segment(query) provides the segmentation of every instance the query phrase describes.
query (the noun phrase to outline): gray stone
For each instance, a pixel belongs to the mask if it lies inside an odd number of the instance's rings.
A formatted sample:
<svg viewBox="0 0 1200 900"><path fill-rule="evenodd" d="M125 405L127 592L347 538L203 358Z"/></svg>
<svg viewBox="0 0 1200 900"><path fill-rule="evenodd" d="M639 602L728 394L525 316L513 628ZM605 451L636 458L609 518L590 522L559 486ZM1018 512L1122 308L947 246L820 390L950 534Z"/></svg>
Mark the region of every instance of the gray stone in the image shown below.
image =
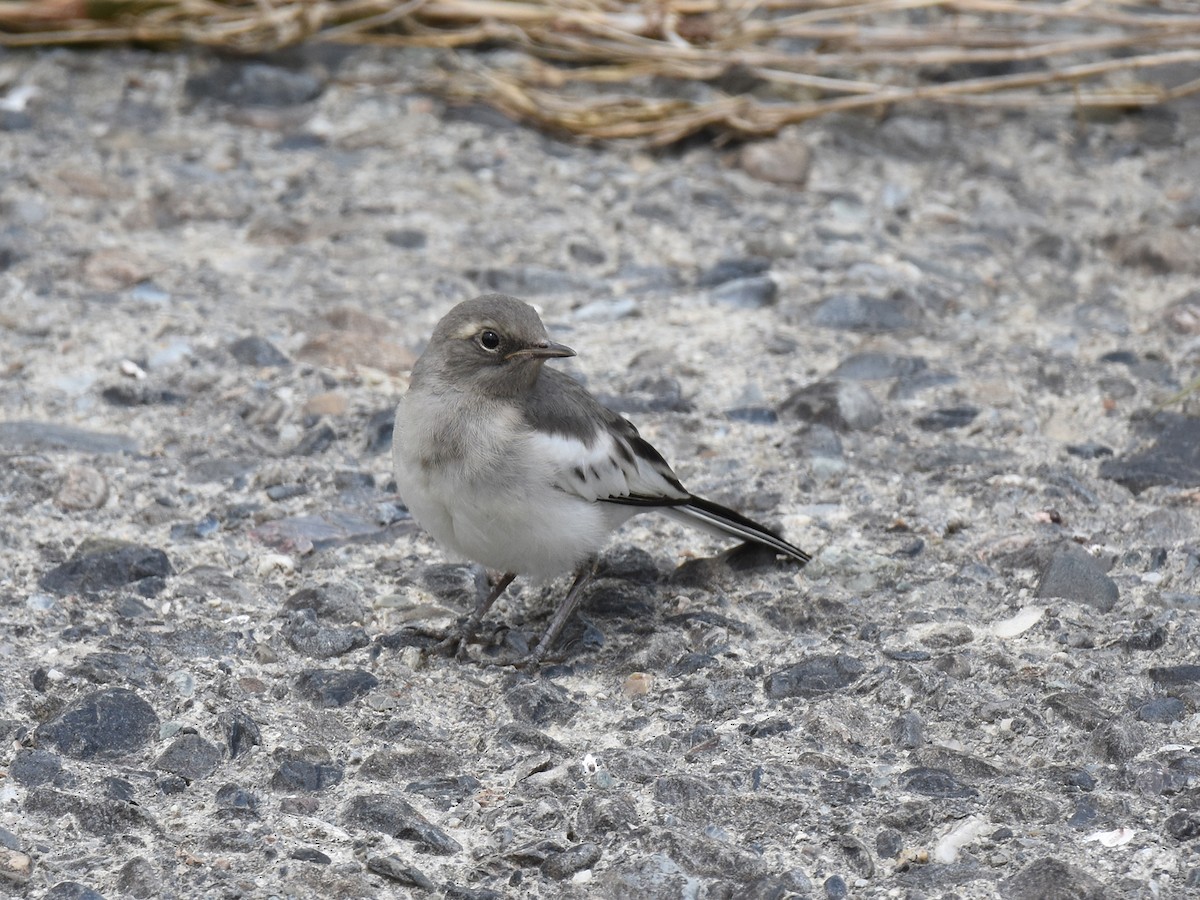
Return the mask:
<svg viewBox="0 0 1200 900"><path fill-rule="evenodd" d="M1099 561L1076 544L1065 543L1055 552L1040 576L1035 595L1040 598L1051 598L1064 599L1087 604L1103 612L1112 610L1119 598L1119 589L1115 581L1107 575Z"/></svg>

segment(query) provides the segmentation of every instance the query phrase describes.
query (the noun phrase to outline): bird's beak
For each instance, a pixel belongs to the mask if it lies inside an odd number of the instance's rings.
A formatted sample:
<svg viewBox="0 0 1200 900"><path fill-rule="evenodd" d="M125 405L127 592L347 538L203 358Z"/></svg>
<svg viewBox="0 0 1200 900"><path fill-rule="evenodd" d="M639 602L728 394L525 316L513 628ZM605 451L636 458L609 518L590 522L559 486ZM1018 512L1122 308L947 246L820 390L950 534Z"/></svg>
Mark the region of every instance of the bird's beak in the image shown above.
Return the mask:
<svg viewBox="0 0 1200 900"><path fill-rule="evenodd" d="M523 358L544 359L572 357L576 355L575 351L571 348L559 343L546 340L509 353L504 359Z"/></svg>

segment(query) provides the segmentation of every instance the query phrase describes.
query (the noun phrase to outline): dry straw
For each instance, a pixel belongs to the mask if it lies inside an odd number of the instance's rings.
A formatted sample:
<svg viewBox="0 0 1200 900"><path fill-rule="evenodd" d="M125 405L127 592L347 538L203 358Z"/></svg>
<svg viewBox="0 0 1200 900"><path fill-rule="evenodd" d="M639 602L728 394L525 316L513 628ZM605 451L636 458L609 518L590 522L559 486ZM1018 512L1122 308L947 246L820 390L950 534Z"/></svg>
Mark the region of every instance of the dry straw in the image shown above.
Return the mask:
<svg viewBox="0 0 1200 900"><path fill-rule="evenodd" d="M647 0L638 3L615 0L179 0L0 0L0 47L115 44L196 45L252 55L309 41L394 47L505 48L511 52L458 55L456 64L430 73L422 87L461 102L483 102L552 131L596 139L636 138L665 145L704 130L724 139L767 136L790 124L837 110L883 110L902 103L924 102L999 107L1135 108L1166 103L1200 91L1200 15L1196 0L1057 0Z"/></svg>

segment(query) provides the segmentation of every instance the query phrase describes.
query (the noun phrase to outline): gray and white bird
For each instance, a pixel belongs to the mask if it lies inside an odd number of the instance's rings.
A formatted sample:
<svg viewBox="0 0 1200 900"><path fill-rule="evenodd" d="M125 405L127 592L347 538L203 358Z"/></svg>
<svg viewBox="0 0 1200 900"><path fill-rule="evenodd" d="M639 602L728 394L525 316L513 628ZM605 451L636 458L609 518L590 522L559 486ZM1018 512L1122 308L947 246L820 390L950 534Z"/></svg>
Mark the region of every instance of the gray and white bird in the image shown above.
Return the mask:
<svg viewBox="0 0 1200 900"><path fill-rule="evenodd" d="M460 632L445 643L462 653L491 605L518 574L541 580L574 570L576 579L535 649L520 663L537 665L565 626L611 532L637 513L652 511L717 534L761 544L804 565L811 556L763 526L732 510L688 492L664 459L625 418L602 405L570 376L544 365L548 360L576 355L574 350L550 339L536 311L522 300L499 294L488 294L457 304L437 323L429 344L413 368L409 388L397 407L393 444L394 471L399 493L412 515L451 556L503 573Z"/></svg>

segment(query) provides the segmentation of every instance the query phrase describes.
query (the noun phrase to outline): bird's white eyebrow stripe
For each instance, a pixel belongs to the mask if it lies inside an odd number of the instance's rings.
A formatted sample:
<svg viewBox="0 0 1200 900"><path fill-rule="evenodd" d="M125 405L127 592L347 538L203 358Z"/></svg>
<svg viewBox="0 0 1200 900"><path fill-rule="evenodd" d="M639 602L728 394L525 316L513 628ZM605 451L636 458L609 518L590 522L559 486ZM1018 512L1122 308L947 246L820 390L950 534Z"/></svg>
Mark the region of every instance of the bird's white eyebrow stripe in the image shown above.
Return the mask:
<svg viewBox="0 0 1200 900"><path fill-rule="evenodd" d="M483 330L489 328L496 330L494 326L490 325L487 321L471 321L454 333L454 337L464 339L471 338Z"/></svg>

